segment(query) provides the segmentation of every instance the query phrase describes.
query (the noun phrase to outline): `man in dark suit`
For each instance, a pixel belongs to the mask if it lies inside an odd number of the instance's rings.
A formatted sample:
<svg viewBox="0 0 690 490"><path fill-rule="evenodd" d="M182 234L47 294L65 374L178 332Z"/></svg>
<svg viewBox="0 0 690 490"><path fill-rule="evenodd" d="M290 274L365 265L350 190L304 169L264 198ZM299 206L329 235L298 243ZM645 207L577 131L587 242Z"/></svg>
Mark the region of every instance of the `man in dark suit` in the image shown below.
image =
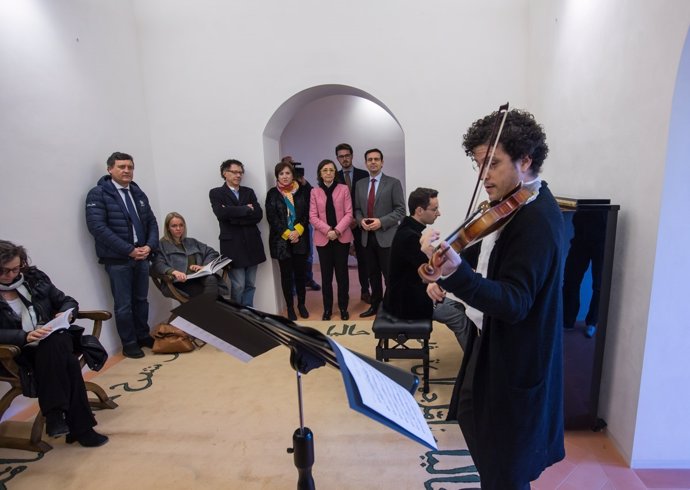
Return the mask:
<svg viewBox="0 0 690 490"><path fill-rule="evenodd" d="M254 192L251 188L240 185L244 172L244 166L240 161L232 159L222 163L220 167L221 176L225 181L224 185L210 190L209 197L213 211L218 220L220 229L220 253L232 260L229 276L231 283L231 300L244 306L253 306L256 276L258 265L266 260L260 232L257 226L263 216L263 212Z"/></svg>
<svg viewBox="0 0 690 490"><path fill-rule="evenodd" d="M354 167L353 162L353 149L348 143L342 143L336 146L335 151L336 156L342 170L338 171L338 181L347 185L349 189L352 200L352 207L354 211L355 197L354 190L357 182L362 179L366 179L369 175L367 171ZM351 225L354 238L353 243L358 266L358 273L361 290L361 300L367 303L371 303L371 298L369 290L369 280L366 262L365 251L361 241L361 230L354 220Z"/></svg>
<svg viewBox="0 0 690 490"><path fill-rule="evenodd" d="M383 297L382 274L387 286L390 257L390 249L394 235L400 222L405 217L405 199L401 183L398 179L382 174L383 160L383 153L378 149L370 149L365 154L365 163L369 171L369 177L359 181L355 187L355 219L361 230L361 242L365 250L367 268L372 291L370 308L361 314L360 317L374 316Z"/></svg>

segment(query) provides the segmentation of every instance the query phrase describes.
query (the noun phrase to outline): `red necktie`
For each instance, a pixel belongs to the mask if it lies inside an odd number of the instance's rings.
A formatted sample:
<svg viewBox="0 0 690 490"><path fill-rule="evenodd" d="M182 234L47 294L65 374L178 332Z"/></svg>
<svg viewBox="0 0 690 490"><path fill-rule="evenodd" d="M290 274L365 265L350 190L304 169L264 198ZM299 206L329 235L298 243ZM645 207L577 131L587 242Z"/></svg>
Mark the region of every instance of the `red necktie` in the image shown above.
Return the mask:
<svg viewBox="0 0 690 490"><path fill-rule="evenodd" d="M371 218L375 217L374 216L375 189L376 179L371 179L371 184L368 196L367 207L367 217Z"/></svg>

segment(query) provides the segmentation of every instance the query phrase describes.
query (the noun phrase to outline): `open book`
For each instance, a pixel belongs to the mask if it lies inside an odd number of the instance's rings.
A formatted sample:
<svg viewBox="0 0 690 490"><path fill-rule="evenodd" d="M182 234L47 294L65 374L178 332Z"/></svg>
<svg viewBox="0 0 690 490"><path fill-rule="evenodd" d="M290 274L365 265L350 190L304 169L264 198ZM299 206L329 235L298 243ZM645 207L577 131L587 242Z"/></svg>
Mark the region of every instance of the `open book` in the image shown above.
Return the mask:
<svg viewBox="0 0 690 490"><path fill-rule="evenodd" d="M195 279L198 278L213 274L222 269L230 263L232 260L223 256L220 256L215 259L196 272L191 274L187 274L187 280Z"/></svg>

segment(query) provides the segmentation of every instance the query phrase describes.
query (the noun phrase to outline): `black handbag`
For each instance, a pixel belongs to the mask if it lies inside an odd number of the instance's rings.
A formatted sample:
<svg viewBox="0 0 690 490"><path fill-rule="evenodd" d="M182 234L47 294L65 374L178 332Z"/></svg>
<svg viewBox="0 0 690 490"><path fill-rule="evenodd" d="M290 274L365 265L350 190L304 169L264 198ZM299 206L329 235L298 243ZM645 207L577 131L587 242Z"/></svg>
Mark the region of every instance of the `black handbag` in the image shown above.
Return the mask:
<svg viewBox="0 0 690 490"><path fill-rule="evenodd" d="M30 366L26 366L22 364L18 364L18 370L19 376L22 389L22 395L29 398L38 398L38 392L35 374L33 370Z"/></svg>
<svg viewBox="0 0 690 490"><path fill-rule="evenodd" d="M105 364L108 358L108 353L98 339L98 338L92 335L81 335L80 343L81 345L81 351L89 368L94 371L99 371Z"/></svg>
<svg viewBox="0 0 690 490"><path fill-rule="evenodd" d="M70 325L68 332L72 335L74 352L83 355L87 365L92 371L99 371L104 365L108 358L108 353L100 342L97 337L89 334L84 334L84 328L77 325Z"/></svg>

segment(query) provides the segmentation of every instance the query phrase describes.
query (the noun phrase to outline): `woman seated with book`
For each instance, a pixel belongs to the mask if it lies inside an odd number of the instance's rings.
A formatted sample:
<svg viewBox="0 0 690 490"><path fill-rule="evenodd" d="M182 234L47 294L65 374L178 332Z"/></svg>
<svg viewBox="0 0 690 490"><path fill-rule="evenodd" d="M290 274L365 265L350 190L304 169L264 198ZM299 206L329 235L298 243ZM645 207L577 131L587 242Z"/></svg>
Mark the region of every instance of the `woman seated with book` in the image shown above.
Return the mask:
<svg viewBox="0 0 690 490"><path fill-rule="evenodd" d="M48 276L37 268L29 265L29 261L25 248L0 239L0 343L14 345L22 348L16 362L34 373L39 406L46 419L46 433L52 437L66 436L66 443L78 442L84 447L98 447L108 442L108 437L93 430L96 421L89 405L80 363L74 352L73 337L67 329L54 329L48 324L52 319L67 315L76 315L79 303L54 286Z"/></svg>
<svg viewBox="0 0 690 490"><path fill-rule="evenodd" d="M175 287L191 297L207 293L218 295L228 295L228 289L221 276L215 273L215 264L222 264L218 253L214 249L195 239L186 236L186 223L182 215L176 212L171 212L166 216L164 224L164 235L160 240L160 246L152 261L152 269L155 274L173 276L175 283ZM211 268L205 267L212 264ZM220 265L221 271L224 266Z"/></svg>

